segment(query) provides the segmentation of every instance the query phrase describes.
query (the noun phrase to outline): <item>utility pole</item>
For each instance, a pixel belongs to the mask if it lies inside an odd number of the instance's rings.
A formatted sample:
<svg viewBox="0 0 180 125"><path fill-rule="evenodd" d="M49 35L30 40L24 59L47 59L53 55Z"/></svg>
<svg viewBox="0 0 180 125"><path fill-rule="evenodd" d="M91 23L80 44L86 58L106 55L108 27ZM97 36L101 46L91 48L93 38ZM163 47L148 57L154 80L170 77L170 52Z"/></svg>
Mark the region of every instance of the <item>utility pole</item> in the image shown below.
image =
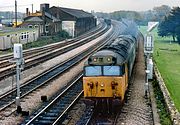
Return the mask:
<svg viewBox="0 0 180 125"><path fill-rule="evenodd" d="M15 27L17 27L17 0L15 0Z"/></svg>
<svg viewBox="0 0 180 125"><path fill-rule="evenodd" d="M32 5L32 14L33 12L33 3Z"/></svg>

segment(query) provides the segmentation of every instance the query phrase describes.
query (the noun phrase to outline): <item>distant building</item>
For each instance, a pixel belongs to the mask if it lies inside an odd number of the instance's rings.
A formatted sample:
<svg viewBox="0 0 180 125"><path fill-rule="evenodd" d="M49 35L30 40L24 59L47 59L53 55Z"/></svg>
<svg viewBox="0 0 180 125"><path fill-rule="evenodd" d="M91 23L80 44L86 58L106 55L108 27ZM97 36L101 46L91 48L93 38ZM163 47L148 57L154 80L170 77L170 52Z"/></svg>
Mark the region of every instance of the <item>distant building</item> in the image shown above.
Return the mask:
<svg viewBox="0 0 180 125"><path fill-rule="evenodd" d="M38 11L35 13L30 13L28 9L26 9L26 16L28 17L25 17L23 22L21 25L21 27L26 28L32 28L34 27L39 29L39 34L42 35L51 35L63 30L67 31L68 32L70 36L75 37L80 35L87 31L96 26L96 18L90 13L86 12L82 10L66 8L58 7L52 6L54 7L49 8L49 4L45 3L40 5L40 11Z"/></svg>
<svg viewBox="0 0 180 125"><path fill-rule="evenodd" d="M49 9L49 13L50 13L54 16L62 21L62 30L66 30L71 36L75 37L80 35L87 31L96 26L96 18L90 13L86 12L82 10L66 8L60 7L56 7L54 6Z"/></svg>
<svg viewBox="0 0 180 125"><path fill-rule="evenodd" d="M35 41L38 39L39 33L37 28L31 28L33 29L25 28L17 28L3 27L1 31L0 32L0 50L4 50L12 48L14 43L21 43L23 44Z"/></svg>
<svg viewBox="0 0 180 125"><path fill-rule="evenodd" d="M28 9L26 9L26 17L25 17L23 22L20 26L20 27L27 28L38 28L40 36L41 35L52 35L60 31L61 31L62 27L61 26L61 21L62 20L58 19L51 14L47 12L47 7L46 5L48 4L41 4L41 11L37 11L36 13L30 13ZM45 7L46 7L46 8L42 8ZM48 8L49 10L49 7Z"/></svg>

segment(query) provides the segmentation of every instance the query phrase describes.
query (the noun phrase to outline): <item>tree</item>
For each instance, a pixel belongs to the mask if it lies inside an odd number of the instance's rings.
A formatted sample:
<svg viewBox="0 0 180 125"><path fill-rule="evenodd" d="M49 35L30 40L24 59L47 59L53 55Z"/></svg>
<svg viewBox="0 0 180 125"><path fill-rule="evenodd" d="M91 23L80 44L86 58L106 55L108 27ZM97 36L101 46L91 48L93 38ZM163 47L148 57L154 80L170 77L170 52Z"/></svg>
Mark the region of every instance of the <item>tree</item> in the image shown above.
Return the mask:
<svg viewBox="0 0 180 125"><path fill-rule="evenodd" d="M154 15L156 19L154 20L161 22L164 18L166 16L170 13L171 9L170 7L166 5L161 5L163 6L155 7L153 9Z"/></svg>
<svg viewBox="0 0 180 125"><path fill-rule="evenodd" d="M164 19L165 20L161 22L158 27L158 35L164 37L170 35L168 34L169 30L168 32L169 27L168 29L169 26L168 21L166 20L168 20L166 16Z"/></svg>
<svg viewBox="0 0 180 125"><path fill-rule="evenodd" d="M177 39L180 44L180 8L178 7L176 7L171 10L169 15L165 17L163 21L160 24L158 28L158 35L162 36L162 37L166 36L170 36L170 34L173 38L174 43L175 42L175 38L177 38Z"/></svg>

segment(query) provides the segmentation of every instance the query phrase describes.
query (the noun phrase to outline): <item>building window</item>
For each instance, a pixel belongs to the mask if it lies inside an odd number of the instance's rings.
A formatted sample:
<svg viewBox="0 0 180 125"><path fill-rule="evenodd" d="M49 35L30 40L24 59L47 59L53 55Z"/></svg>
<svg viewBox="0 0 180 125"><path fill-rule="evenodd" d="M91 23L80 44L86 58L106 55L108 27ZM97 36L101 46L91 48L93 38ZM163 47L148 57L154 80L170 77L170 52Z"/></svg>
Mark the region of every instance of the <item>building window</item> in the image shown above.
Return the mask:
<svg viewBox="0 0 180 125"><path fill-rule="evenodd" d="M24 39L26 39L27 38L26 33L25 31L24 35Z"/></svg>
<svg viewBox="0 0 180 125"><path fill-rule="evenodd" d="M36 25L35 24L34 28L38 28L40 26Z"/></svg>
<svg viewBox="0 0 180 125"><path fill-rule="evenodd" d="M21 33L21 39L25 38L23 37L23 33Z"/></svg>
<svg viewBox="0 0 180 125"><path fill-rule="evenodd" d="M28 28L33 28L33 26L32 25L28 25Z"/></svg>
<svg viewBox="0 0 180 125"><path fill-rule="evenodd" d="M49 31L49 26L47 24L45 27L45 32L48 33Z"/></svg>
<svg viewBox="0 0 180 125"><path fill-rule="evenodd" d="M10 37L10 35L7 35L7 37Z"/></svg>

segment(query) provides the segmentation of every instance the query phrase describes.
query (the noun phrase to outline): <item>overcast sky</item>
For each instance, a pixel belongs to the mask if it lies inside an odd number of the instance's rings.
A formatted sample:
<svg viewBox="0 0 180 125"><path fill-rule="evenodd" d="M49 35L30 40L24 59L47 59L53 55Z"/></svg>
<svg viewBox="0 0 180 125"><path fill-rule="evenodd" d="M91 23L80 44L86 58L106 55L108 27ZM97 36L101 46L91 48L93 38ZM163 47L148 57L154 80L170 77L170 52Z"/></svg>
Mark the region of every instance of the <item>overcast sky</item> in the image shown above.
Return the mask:
<svg viewBox="0 0 180 125"><path fill-rule="evenodd" d="M168 5L171 7L176 6L180 6L180 0L17 0L18 4L19 5L27 5L25 6L19 6L18 8L19 11L24 12L25 12L25 8L27 7L31 8L30 4L34 4L34 10L39 10L39 4L44 3L50 3L50 6L59 6L73 8L81 9L91 12L89 11L93 10L96 12L110 12L120 10L133 10L138 11L149 10L153 8L155 6ZM14 5L14 1L16 0L0 0L0 11L8 10L13 11L14 9L12 6ZM11 7L6 7L6 6L10 6Z"/></svg>

